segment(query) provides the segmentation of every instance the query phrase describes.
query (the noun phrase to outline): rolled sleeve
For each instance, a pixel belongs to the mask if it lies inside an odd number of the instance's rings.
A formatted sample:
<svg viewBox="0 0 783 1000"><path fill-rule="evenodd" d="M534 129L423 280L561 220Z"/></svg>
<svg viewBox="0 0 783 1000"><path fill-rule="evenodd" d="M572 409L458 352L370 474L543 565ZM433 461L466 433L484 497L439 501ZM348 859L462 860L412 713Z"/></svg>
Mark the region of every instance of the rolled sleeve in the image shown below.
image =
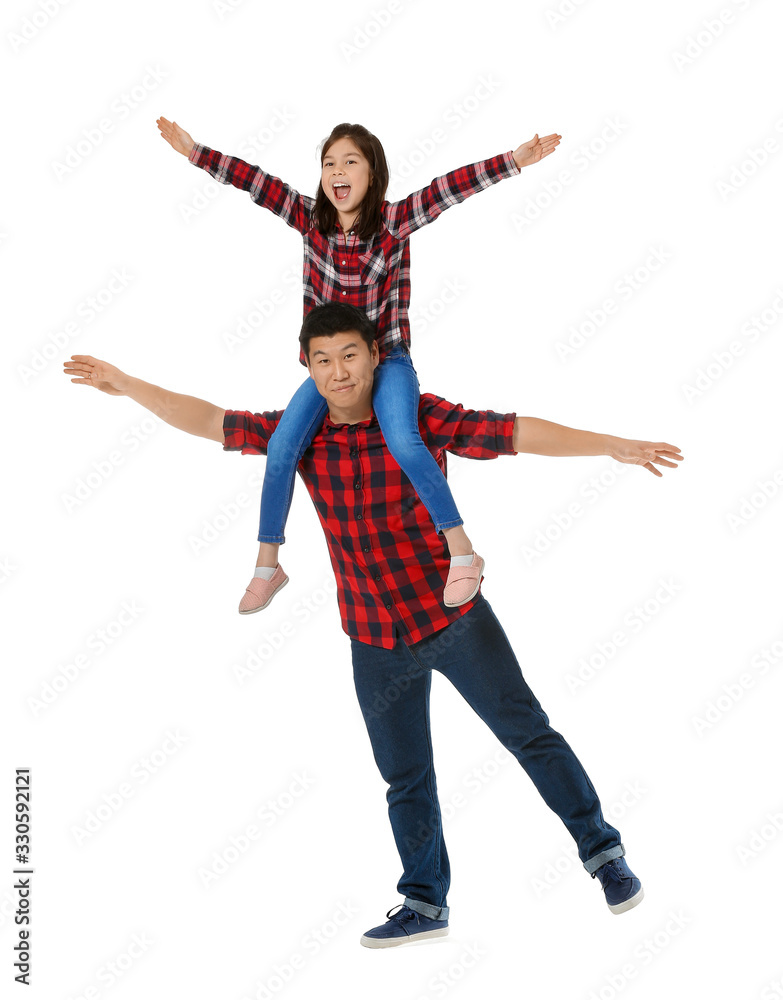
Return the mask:
<svg viewBox="0 0 783 1000"><path fill-rule="evenodd" d="M284 411L269 411L262 413L252 413L248 411L239 411L225 410L223 425L224 440L223 451L239 451L243 454L266 455L267 443L274 432Z"/></svg>
<svg viewBox="0 0 783 1000"><path fill-rule="evenodd" d="M459 456L476 459L490 459L505 455L516 455L513 442L516 413L500 413L489 410L470 410L459 404L453 404L440 397L430 394L425 394L421 396L420 420L429 443Z"/></svg>

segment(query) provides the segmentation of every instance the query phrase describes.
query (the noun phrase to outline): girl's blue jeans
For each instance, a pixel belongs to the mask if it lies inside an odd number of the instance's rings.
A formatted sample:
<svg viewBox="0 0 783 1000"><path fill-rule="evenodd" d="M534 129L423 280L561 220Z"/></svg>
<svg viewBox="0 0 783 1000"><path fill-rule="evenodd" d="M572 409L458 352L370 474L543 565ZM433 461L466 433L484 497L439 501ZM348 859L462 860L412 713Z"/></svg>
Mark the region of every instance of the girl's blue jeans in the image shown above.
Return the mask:
<svg viewBox="0 0 783 1000"><path fill-rule="evenodd" d="M463 524L443 473L421 438L418 426L419 382L409 354L400 346L390 352L376 369L373 390L373 408L390 453L412 484L439 532ZM258 541L279 544L285 542L284 529L291 503L297 465L322 423L327 411L327 405L309 375L293 396L268 443L267 458L262 494Z"/></svg>

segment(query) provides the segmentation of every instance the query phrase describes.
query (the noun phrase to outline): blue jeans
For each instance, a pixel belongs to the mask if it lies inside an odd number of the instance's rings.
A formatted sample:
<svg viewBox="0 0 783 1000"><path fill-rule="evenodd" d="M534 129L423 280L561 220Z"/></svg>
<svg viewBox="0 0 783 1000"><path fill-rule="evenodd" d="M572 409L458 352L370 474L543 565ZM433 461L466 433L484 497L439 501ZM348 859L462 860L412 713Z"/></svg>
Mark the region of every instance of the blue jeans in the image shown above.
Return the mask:
<svg viewBox="0 0 783 1000"><path fill-rule="evenodd" d="M438 531L461 525L462 521L443 473L421 438L418 426L419 382L409 354L399 347L392 350L376 369L373 390L373 408L390 453L406 475L427 509ZM293 396L268 443L267 458L262 494L258 542L284 543L284 529L291 503L297 465L323 421L328 406L309 376Z"/></svg>
<svg viewBox="0 0 783 1000"><path fill-rule="evenodd" d="M404 871L396 887L411 908L433 919L448 918L447 894L450 884L450 867L442 828L430 731L429 698L433 668L445 675L529 775L547 805L558 815L574 839L584 868L591 873L607 861L625 855L619 832L604 820L597 792L569 744L549 724L549 719L527 684L507 638L487 601L480 594L473 608L446 628L408 647L399 639L394 649L386 649L351 640L355 687L376 762L387 787L386 797L391 826Z"/></svg>

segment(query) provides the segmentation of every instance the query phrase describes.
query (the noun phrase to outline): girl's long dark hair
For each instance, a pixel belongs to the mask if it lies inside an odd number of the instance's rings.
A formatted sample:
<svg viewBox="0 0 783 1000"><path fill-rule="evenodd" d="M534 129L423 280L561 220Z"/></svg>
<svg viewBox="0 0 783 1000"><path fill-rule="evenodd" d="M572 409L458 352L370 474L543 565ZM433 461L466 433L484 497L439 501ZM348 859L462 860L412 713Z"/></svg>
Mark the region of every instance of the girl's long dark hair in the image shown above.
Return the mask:
<svg viewBox="0 0 783 1000"><path fill-rule="evenodd" d="M368 239L380 232L382 221L382 207L389 181L389 170L384 150L379 140L362 125L343 123L336 126L321 145L321 162L334 143L343 138L348 138L354 141L362 155L367 159L370 169L372 182L361 205L359 214L353 226L354 232L362 239ZM337 211L324 192L319 182L314 211L316 227L321 234L328 235L335 229L337 218Z"/></svg>

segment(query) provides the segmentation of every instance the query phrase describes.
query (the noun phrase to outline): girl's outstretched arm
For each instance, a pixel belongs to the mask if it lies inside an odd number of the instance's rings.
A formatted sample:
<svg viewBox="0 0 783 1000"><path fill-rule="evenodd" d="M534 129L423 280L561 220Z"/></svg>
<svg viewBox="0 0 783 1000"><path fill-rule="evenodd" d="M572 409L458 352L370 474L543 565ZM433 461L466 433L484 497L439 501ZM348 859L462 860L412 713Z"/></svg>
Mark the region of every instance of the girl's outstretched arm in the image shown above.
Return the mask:
<svg viewBox="0 0 783 1000"><path fill-rule="evenodd" d="M399 239L405 239L413 232L436 219L444 210L463 201L472 195L488 188L505 178L517 175L523 167L535 163L555 150L561 138L557 133L539 140L538 134L515 150L459 168L433 180L428 186L410 195L406 199L388 204L385 220L388 230Z"/></svg>
<svg viewBox="0 0 783 1000"><path fill-rule="evenodd" d="M314 199L303 195L276 177L266 173L260 168L236 157L230 156L193 141L190 135L175 123L162 117L156 120L162 137L177 151L188 157L190 162L203 169L220 183L233 186L248 192L255 203L279 216L290 226L303 234L309 227Z"/></svg>

